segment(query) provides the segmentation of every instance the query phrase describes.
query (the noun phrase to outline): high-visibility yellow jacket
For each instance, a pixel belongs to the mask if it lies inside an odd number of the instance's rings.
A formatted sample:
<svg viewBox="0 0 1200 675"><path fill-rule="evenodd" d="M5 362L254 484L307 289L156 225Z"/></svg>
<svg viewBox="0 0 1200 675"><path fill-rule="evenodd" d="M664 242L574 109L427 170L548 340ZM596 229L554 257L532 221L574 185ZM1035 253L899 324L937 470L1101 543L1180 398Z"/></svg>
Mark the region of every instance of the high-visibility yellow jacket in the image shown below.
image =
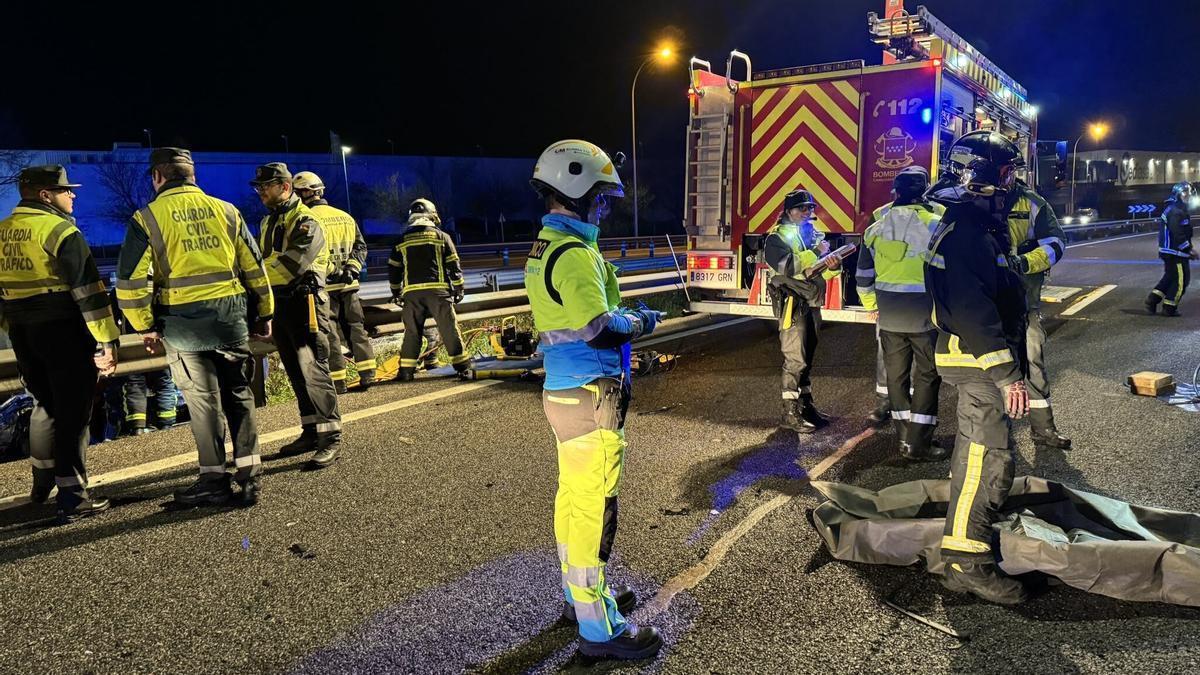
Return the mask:
<svg viewBox="0 0 1200 675"><path fill-rule="evenodd" d="M198 303L212 307L218 299L243 295L248 287L256 296L258 318L270 318L273 313L273 300L260 253L241 215L233 205L208 195L192 182L174 181L164 185L152 201L133 215L129 223L118 266L117 298L119 306L133 329L140 332L156 328L155 305L160 313L171 313L173 308L195 309Z"/></svg>
<svg viewBox="0 0 1200 675"><path fill-rule="evenodd" d="M1023 281L1027 291L1026 300L1029 309L1037 309L1040 305L1040 297L1046 274L1052 266L1064 257L1066 250L1065 235L1051 205L1041 196L1025 185L1019 184L1013 194L1018 198L1008 214L1008 224L1011 249L1009 253L1025 258Z"/></svg>
<svg viewBox="0 0 1200 675"><path fill-rule="evenodd" d="M0 222L0 306L5 324L21 324L44 323L69 319L81 314L92 335L98 343L114 343L119 337L119 330L114 320L106 288L100 277L89 247L72 216L39 201L22 200L9 217Z"/></svg>
<svg viewBox="0 0 1200 675"><path fill-rule="evenodd" d="M354 219L346 212L331 206L323 199L306 205L320 223L329 251L329 275L336 275L344 271L350 274L351 281L347 283L326 283L326 290L330 292L357 290L360 286L359 276L366 261L367 247L360 229Z"/></svg>
<svg viewBox="0 0 1200 675"><path fill-rule="evenodd" d="M308 207L304 206L298 196L293 195L290 200L275 208L264 218L261 225L260 244L269 281L272 288L294 290L295 285L309 279L318 287L324 287L329 262L329 253L321 225Z"/></svg>
<svg viewBox="0 0 1200 675"><path fill-rule="evenodd" d="M929 320L932 304L925 291L925 264L932 235L946 209L943 205L929 202L918 202L909 204L890 204L875 210L873 224L865 230L856 271L856 283L859 296L866 310L879 310L880 329L902 333L916 333L934 330Z"/></svg>

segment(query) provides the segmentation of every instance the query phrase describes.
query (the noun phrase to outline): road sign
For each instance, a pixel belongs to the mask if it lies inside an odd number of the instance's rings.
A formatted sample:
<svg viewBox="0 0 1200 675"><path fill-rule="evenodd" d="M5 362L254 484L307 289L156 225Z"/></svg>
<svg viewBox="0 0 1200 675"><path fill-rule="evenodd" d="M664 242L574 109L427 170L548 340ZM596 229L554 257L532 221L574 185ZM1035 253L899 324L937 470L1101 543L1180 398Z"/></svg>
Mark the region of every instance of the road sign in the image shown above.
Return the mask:
<svg viewBox="0 0 1200 675"><path fill-rule="evenodd" d="M1157 205L1153 204L1133 204L1128 207L1128 211L1130 215L1146 214L1148 215L1153 213L1157 209Z"/></svg>

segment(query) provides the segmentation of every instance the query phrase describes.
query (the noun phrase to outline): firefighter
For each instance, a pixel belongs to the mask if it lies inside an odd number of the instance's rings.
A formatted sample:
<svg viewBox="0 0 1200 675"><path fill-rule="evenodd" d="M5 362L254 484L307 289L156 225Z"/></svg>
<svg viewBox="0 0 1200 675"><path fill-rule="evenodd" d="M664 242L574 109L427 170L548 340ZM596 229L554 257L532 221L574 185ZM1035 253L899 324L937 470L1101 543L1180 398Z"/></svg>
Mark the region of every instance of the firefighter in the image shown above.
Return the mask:
<svg viewBox="0 0 1200 675"><path fill-rule="evenodd" d="M941 461L949 456L949 451L934 442L933 435L937 422L938 400L941 381L933 358L938 333L930 321L931 302L925 291L924 266L931 236L945 209L941 205L929 202L924 196L929 184L929 173L924 167L911 166L898 173L893 182L894 201L876 211L874 223L865 231L856 274L858 292L865 308L875 312L884 359L891 413L900 437L900 454L907 459Z"/></svg>
<svg viewBox="0 0 1200 675"><path fill-rule="evenodd" d="M958 436L951 463L950 498L940 554L946 563L943 584L953 591L970 593L995 603L1017 603L1026 598L1022 584L999 573L992 545L992 523L1013 482L1014 461L1010 448L1010 418L1021 418L1029 412L1029 396L1025 383L1025 287L1009 263L1005 218L1006 194L1015 187L1016 171L1023 162L1015 145L996 131L975 131L965 135L951 145L944 177L931 189L931 197L948 208L933 235L924 282L933 302L933 320L939 332L935 356L938 373L958 390Z"/></svg>
<svg viewBox="0 0 1200 675"><path fill-rule="evenodd" d="M233 205L205 194L196 184L194 161L189 150L165 146L150 152L150 177L156 196L130 219L118 263L118 303L130 326L139 333L148 352L163 342L171 372L187 403L198 454L199 476L192 485L174 493L175 502L184 506L227 503L235 498L226 466L225 423L229 428L233 449L234 480L240 487L236 500L246 506L258 503L262 468L250 381L252 369L246 292L253 294L257 318L253 333L261 338L269 335L274 302L261 255L240 213Z"/></svg>
<svg viewBox="0 0 1200 675"><path fill-rule="evenodd" d="M401 350L399 380L411 381L420 362L423 328L427 319L433 318L452 365L460 373L469 369L470 362L463 343L454 306L463 300L465 282L452 238L440 228L441 221L433 201L421 198L411 202L408 215L408 225L389 258L389 280L394 302L401 307L405 330Z"/></svg>
<svg viewBox="0 0 1200 675"><path fill-rule="evenodd" d="M260 246L275 303L273 337L297 400L302 428L301 436L280 448L279 455L290 456L312 451L308 466L315 469L330 466L339 454L342 428L337 395L329 370L328 343L329 324L328 297L324 290L329 253L320 223L294 192L291 173L285 163L275 162L257 167L255 177L250 183L269 212L261 223Z"/></svg>
<svg viewBox="0 0 1200 675"><path fill-rule="evenodd" d="M1166 207L1161 217L1161 228L1159 234L1159 256L1164 265L1164 274L1145 301L1148 313L1155 314L1159 304L1163 304L1163 315L1172 317L1179 316L1178 306L1190 282L1190 260L1200 259L1200 255L1192 245L1193 228L1190 223L1189 208L1193 193L1191 183L1180 182L1173 186L1171 196L1166 202Z"/></svg>
<svg viewBox="0 0 1200 675"><path fill-rule="evenodd" d="M330 300L329 363L331 377L339 394L346 392L346 362L342 350L342 341L347 342L359 376L359 391L366 391L374 381L376 362L373 348L364 325L364 314L358 294L361 272L366 261L367 247L359 226L348 213L329 205L324 198L325 186L315 173L306 171L295 174L293 186L300 198L321 224L329 250L329 267L325 288Z"/></svg>
<svg viewBox="0 0 1200 675"><path fill-rule="evenodd" d="M85 456L87 436L97 378L115 373L119 334L106 290L87 243L72 217L77 184L70 183L62 165L24 167L18 177L19 202L9 217L0 222L0 239L4 249L0 261L0 322L10 339L22 381L36 401L30 422L30 455L33 479L30 500L43 504L57 485L58 522L68 522L108 510L110 501L89 495Z"/></svg>
<svg viewBox="0 0 1200 675"><path fill-rule="evenodd" d="M807 279L804 271L818 262L820 257L829 251L823 235L813 224L816 204L811 194L802 188L785 195L779 221L769 231L764 246L764 260L770 269L769 288L772 296L774 313L779 322L780 344L784 359L782 372L783 426L804 433L811 433L827 425L829 421L814 407L810 374L817 344L820 325L820 310L825 300L825 281L840 274L840 261L835 257L829 259L828 269L821 273L822 279Z"/></svg>
<svg viewBox="0 0 1200 675"><path fill-rule="evenodd" d="M629 624L625 617L638 602L632 590L608 584L605 572L617 526L617 502L626 445L623 425L631 393L630 342L653 331L662 314L648 309L622 310L615 267L600 255L596 242L610 199L624 197L623 186L607 153L587 141L567 140L550 145L538 159L531 182L549 210L526 262L525 283L545 359L544 411L556 437L559 471L554 524L565 598L564 618L578 623L581 638L580 651L591 657L639 659L656 655L663 642L656 629Z"/></svg>
<svg viewBox="0 0 1200 675"><path fill-rule="evenodd" d="M1065 235L1052 208L1044 198L1019 179L1009 194L1008 233L1009 237L1009 267L1021 277L1026 290L1027 322L1026 347L1029 372L1027 382L1030 400L1030 426L1032 439L1036 446L1069 451L1071 439L1058 431L1050 401L1050 391L1044 351L1047 339L1040 312L1042 287L1049 269L1065 256Z"/></svg>

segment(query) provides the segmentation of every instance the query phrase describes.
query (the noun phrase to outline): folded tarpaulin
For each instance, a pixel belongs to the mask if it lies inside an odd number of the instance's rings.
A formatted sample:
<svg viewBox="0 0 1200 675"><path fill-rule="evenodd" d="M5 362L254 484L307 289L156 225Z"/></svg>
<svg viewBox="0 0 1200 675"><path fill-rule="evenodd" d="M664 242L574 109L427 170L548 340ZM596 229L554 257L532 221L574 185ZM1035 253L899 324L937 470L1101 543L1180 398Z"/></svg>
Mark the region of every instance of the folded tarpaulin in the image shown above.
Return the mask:
<svg viewBox="0 0 1200 675"><path fill-rule="evenodd" d="M1000 567L1011 576L1035 571L1048 574L1075 588L1124 600L1153 601L1200 607L1200 514L1134 505L1034 477L1017 477L993 530L993 546ZM812 482L813 486L828 499L813 511L814 525L836 559L855 562L908 566L923 560L931 574L943 573L940 547L950 488L949 480L921 480L895 485L876 492L840 483Z"/></svg>

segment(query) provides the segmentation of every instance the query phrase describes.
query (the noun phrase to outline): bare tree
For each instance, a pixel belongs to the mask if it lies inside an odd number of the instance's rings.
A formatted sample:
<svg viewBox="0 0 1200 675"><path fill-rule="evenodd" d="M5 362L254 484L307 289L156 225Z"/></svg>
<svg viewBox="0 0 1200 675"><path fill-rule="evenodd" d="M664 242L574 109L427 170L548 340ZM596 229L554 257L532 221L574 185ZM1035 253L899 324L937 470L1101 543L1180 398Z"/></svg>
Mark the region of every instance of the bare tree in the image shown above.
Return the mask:
<svg viewBox="0 0 1200 675"><path fill-rule="evenodd" d="M33 156L30 152L18 150L0 150L0 187L5 187L16 183L20 170L29 164Z"/></svg>
<svg viewBox="0 0 1200 675"><path fill-rule="evenodd" d="M95 166L95 173L102 187L108 192L107 199L101 212L103 216L122 221L130 217L135 212L146 205L154 196L151 182L145 172L144 165L126 162L106 162Z"/></svg>

